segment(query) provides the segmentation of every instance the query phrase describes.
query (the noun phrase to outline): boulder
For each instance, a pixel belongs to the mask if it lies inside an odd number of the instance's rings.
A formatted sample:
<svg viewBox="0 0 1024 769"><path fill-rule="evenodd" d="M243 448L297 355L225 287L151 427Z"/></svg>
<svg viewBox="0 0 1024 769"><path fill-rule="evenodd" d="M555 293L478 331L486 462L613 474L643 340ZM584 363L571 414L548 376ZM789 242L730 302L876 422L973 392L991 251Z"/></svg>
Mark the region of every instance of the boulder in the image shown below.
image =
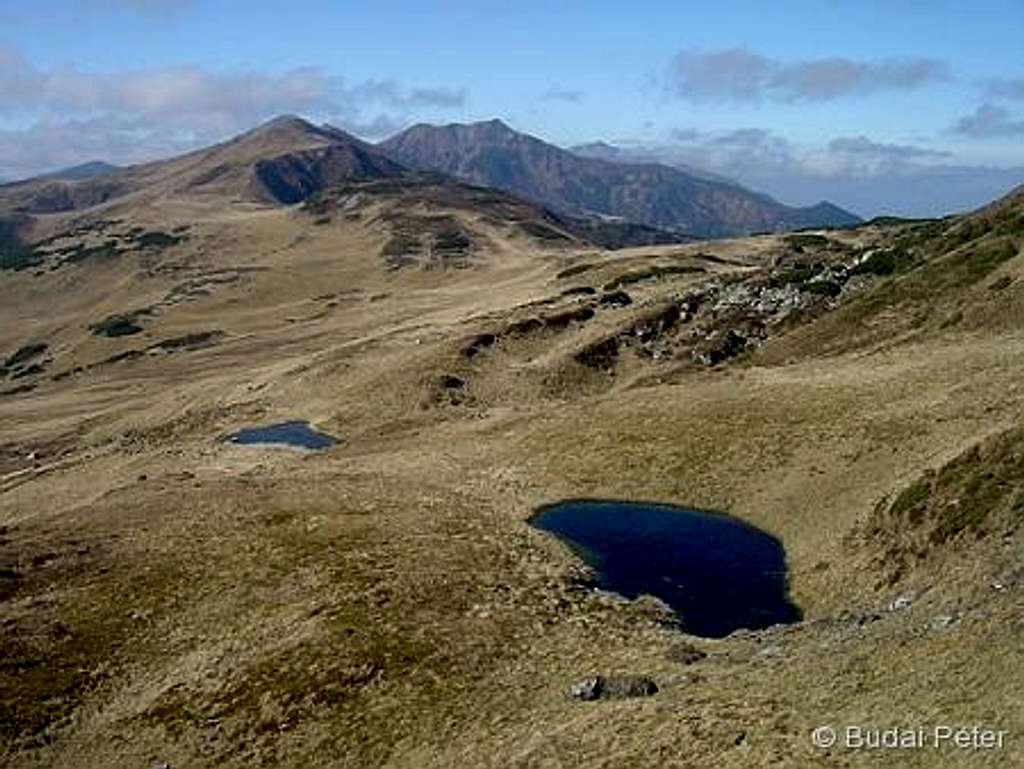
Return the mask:
<svg viewBox="0 0 1024 769"><path fill-rule="evenodd" d="M651 696L657 692L658 688L653 680L645 676L625 675L615 676L593 676L579 680L571 685L569 689L569 696L574 699L585 701L591 701L608 698L627 698Z"/></svg>

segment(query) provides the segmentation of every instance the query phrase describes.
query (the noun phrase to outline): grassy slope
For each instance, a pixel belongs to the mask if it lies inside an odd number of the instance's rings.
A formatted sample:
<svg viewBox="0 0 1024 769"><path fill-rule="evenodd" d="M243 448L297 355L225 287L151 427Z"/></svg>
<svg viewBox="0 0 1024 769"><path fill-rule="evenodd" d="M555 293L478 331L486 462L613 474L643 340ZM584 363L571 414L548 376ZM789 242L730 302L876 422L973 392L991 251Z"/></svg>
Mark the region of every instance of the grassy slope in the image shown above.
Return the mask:
<svg viewBox="0 0 1024 769"><path fill-rule="evenodd" d="M1015 682L1020 663L1019 534L1003 535L1014 494L994 500L991 473L1015 493L1015 432L969 448L1020 421L1024 337L979 297L1016 306L1017 283L990 293L979 278L950 291L948 302L965 301L965 325L902 325L903 304L857 316L860 327L885 331L849 347L808 346L846 333L855 304L771 341L745 365L659 377L648 361L624 353L613 378L571 363L573 352L645 310L643 305L706 279L689 272L630 287L637 306L600 312L593 321L510 338L473 361L462 356L466 338L548 310L522 306L560 293L556 274L579 260L491 233L495 254L464 272L386 271L377 255L387 236L341 223L312 229L288 212L197 221L188 241L160 257L168 272L125 279L123 265L85 264L74 282L59 269L42 284L21 273L0 287L22 326L0 338L5 350L33 336L52 341L55 369L139 346L138 337L96 338L86 325L164 296L183 279L241 266L266 268L146 319L152 341L217 326L228 334L216 347L101 369L0 402L5 426L0 487L0 567L9 570L0 617L5 662L0 671L0 730L10 766L136 766L157 761L194 766L922 766L962 766L958 754L819 754L809 746L808 731L821 724L987 723L1024 734ZM567 496L650 498L727 509L781 536L789 554L793 593L808 619L796 627L697 643L711 656L689 668L666 656L680 634L661 625L657 606L625 603L578 587L578 565L565 550L523 524L532 506ZM929 468L942 468L918 505L927 540L950 496L990 502L1000 525L983 539L966 530L892 579L891 543L905 556L920 544L901 522L917 507L886 504ZM216 442L232 426L293 415L311 418L345 440L323 455L241 449ZM652 674L662 690L651 700L580 704L563 697L568 682L596 671ZM596 267L571 279L600 285L681 250L651 249L622 255L584 255ZM713 246L723 258L758 260L764 240ZM438 398L437 378L453 372L469 382L464 396ZM1022 757L1013 742L1010 753L972 755L972 766L1009 766ZM908 612L883 610L903 590L916 598ZM891 279L898 286L937 263L929 261ZM43 294L57 297L44 318L34 312ZM1016 276L1019 257L996 268ZM955 622L936 630L931 622L946 614ZM144 223L170 230L171 218Z"/></svg>

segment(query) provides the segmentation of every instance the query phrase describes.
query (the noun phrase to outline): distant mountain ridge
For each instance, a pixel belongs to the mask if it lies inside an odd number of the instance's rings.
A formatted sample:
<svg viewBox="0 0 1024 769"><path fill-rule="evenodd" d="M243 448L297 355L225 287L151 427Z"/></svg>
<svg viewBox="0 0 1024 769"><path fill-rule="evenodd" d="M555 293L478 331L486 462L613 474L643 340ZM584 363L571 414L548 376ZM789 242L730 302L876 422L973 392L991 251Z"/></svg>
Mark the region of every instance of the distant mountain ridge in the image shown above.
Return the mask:
<svg viewBox="0 0 1024 769"><path fill-rule="evenodd" d="M654 157L646 157L631 148L626 148L602 141L597 141L583 144L570 146L566 150L582 157L607 160L618 163L635 164L642 164L653 163L673 167L695 177L727 184L738 187L743 186L734 179L679 162L670 162Z"/></svg>
<svg viewBox="0 0 1024 769"><path fill-rule="evenodd" d="M34 178L59 179L71 181L80 181L94 178L120 170L118 166L99 160L95 160L40 175Z"/></svg>
<svg viewBox="0 0 1024 769"><path fill-rule="evenodd" d="M635 164L582 156L547 143L535 137L515 131L498 119L474 124L416 125L378 144L400 163L416 169L440 171L470 182L513 192L562 212L599 214L703 237L713 237L822 226L845 226L860 223L860 218L826 202L807 208L793 208L729 182L690 174L676 168L652 163Z"/></svg>
<svg viewBox="0 0 1024 769"><path fill-rule="evenodd" d="M223 143L163 161L112 170L97 163L0 187L0 233L0 241L7 232L8 249L26 245L36 221L45 216L92 209L97 212L122 211L176 199L217 206L238 204L289 205L326 199L343 187L406 207L450 205L485 216L499 215L528 236L552 242L573 242L607 248L685 242L686 236L637 223L552 212L540 203L493 188L472 188L444 174L417 172L394 160L387 152L329 125L317 126L294 116L282 116Z"/></svg>
<svg viewBox="0 0 1024 769"><path fill-rule="evenodd" d="M799 228L854 224L858 218L826 202L809 208L792 208L731 183L692 175L658 164L627 164L579 156L512 129L498 120L468 125L415 126L375 146L330 125L317 126L291 115L276 118L225 142L170 159L117 169L100 161L0 187L0 209L10 214L35 215L75 211L113 203L150 202L183 195L197 202L234 202L289 205L304 201L320 191L342 183L398 178L426 171L437 172L457 180L510 193L566 216L589 218L600 229L633 227L626 241L639 238L646 242L684 237L710 237Z"/></svg>

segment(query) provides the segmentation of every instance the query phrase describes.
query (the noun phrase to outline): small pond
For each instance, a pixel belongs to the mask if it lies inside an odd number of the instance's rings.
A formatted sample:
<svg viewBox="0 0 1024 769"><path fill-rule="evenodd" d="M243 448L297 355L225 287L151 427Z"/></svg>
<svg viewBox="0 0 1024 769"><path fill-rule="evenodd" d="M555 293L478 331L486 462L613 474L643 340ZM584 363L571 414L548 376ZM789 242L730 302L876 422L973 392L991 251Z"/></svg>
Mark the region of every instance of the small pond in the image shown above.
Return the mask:
<svg viewBox="0 0 1024 769"><path fill-rule="evenodd" d="M336 443L336 439L329 435L316 431L306 421L289 421L270 425L243 429L226 436L227 442L243 445L268 444L279 444L314 450L328 447Z"/></svg>
<svg viewBox="0 0 1024 769"><path fill-rule="evenodd" d="M529 519L532 526L557 536L594 569L595 585L631 599L643 593L656 596L674 609L682 627L688 632L702 637L723 637L740 628L757 629L800 620L801 612L788 598L784 549L779 540L763 531L731 516L662 504L596 500L573 500L542 507Z"/></svg>

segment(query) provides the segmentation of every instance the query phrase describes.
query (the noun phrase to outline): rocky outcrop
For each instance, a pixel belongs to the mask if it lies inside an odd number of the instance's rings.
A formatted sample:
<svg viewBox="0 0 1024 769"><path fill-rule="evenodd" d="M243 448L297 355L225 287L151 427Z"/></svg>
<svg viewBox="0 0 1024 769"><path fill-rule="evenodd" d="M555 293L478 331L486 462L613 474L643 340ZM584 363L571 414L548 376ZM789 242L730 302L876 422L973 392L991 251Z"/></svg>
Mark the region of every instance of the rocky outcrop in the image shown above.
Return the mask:
<svg viewBox="0 0 1024 769"><path fill-rule="evenodd" d="M653 696L658 690L656 683L648 677L633 675L617 675L613 676L593 676L585 678L573 683L569 688L569 694L570 698L582 701L594 701L600 699L614 699Z"/></svg>

